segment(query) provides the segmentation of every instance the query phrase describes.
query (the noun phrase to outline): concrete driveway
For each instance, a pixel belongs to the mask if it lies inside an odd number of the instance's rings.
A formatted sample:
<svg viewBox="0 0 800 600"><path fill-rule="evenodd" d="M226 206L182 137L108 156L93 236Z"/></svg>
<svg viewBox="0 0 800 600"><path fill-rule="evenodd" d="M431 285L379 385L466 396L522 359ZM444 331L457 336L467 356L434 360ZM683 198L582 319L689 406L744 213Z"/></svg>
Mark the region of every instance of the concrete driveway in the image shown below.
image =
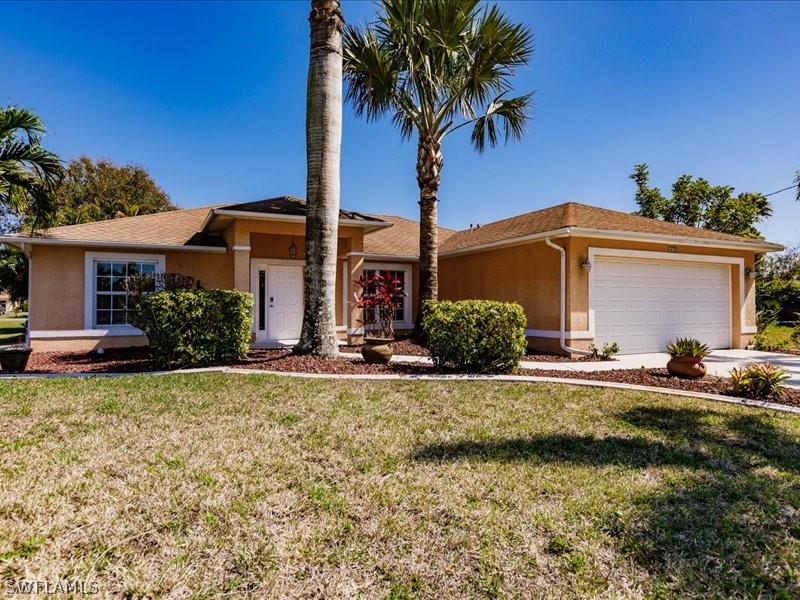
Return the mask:
<svg viewBox="0 0 800 600"><path fill-rule="evenodd" d="M729 350L714 350L704 359L708 374L726 377L732 368L757 363L768 363L781 367L787 371L790 377L785 384L791 387L800 388L800 355L795 355L745 350L731 349ZM520 366L527 368L573 371L599 371L615 369L648 368L664 368L669 359L669 355L665 353L649 353L617 356L614 361L592 362L564 362L560 363L523 361Z"/></svg>

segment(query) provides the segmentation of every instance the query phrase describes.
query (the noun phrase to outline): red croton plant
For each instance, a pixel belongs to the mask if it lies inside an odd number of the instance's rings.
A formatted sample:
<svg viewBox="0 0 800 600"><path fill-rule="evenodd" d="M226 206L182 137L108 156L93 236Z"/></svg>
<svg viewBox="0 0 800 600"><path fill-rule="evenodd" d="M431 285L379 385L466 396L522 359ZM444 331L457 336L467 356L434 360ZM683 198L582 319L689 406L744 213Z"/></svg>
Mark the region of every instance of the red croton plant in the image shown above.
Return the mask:
<svg viewBox="0 0 800 600"><path fill-rule="evenodd" d="M403 282L389 271L376 272L363 275L353 283L359 288L354 294L357 307L362 309L363 317L359 322L363 325L365 336L377 338L392 339L394 334L393 324L395 311L402 306L403 300L406 294L403 288Z"/></svg>

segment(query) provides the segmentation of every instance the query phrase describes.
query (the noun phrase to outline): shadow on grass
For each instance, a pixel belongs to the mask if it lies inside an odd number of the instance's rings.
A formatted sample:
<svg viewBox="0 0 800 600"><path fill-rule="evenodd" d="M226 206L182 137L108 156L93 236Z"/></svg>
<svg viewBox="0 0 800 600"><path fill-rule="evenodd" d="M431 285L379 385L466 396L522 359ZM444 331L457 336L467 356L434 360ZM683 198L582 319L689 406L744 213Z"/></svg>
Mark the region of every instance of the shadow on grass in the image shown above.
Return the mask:
<svg viewBox="0 0 800 600"><path fill-rule="evenodd" d="M612 416L626 433L601 437L561 434L483 441L466 440L425 446L413 455L417 461L452 461L461 460L550 462L585 467L613 465L634 469L665 469L658 486L649 486L591 516L597 528L606 532L621 551L650 573L652 588L647 593L657 596L747 597L800 597L800 441L775 425L782 417L718 413L713 411L642 407ZM613 485L606 475L597 485Z"/></svg>

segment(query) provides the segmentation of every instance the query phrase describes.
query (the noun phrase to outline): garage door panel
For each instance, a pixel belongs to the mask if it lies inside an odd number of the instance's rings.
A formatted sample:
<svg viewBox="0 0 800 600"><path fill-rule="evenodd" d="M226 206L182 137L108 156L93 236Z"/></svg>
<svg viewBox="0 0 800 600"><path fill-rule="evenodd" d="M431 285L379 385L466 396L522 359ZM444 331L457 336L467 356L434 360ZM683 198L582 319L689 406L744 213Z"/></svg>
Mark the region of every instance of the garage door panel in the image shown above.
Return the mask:
<svg viewBox="0 0 800 600"><path fill-rule="evenodd" d="M617 341L623 353L664 351L668 341L677 337L696 337L713 348L727 348L730 344L730 296L729 267L725 265L597 257L593 268L592 307L594 312L595 344Z"/></svg>

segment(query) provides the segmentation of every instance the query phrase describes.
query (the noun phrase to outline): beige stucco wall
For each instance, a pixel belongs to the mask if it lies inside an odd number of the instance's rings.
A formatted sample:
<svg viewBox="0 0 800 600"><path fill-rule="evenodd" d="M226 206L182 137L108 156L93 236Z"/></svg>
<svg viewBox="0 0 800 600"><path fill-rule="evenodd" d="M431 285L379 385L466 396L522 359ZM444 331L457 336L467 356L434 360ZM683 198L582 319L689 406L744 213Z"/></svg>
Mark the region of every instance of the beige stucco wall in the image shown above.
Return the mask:
<svg viewBox="0 0 800 600"><path fill-rule="evenodd" d="M147 254L165 257L167 272L178 272L198 278L206 288L235 289L250 291L250 258L288 259L288 246L293 240L298 250L296 258L301 262L305 259L304 236L304 225L300 223L235 220L223 234L229 249L225 252L164 251L144 251L140 249L79 247L34 245L33 251L29 323L31 332L74 331L74 336L31 340L32 347L37 351L48 350L88 351L94 349L133 346L147 343L144 336L112 336L94 337L78 334L84 330L85 292L85 255L86 251L97 252ZM342 265L349 252L361 252L363 248L363 230L355 227L340 227L339 234L336 285L336 303L337 325L343 328L352 327L356 315L347 310L347 321L343 317L343 284ZM360 276L361 261L349 259L350 276ZM236 245L250 250L231 250Z"/></svg>
<svg viewBox="0 0 800 600"><path fill-rule="evenodd" d="M541 240L525 244L453 257L440 257L439 274L439 295L441 299L492 299L517 302L523 306L527 317L529 330L544 330L555 332L560 331L560 256L558 251L549 247ZM668 253L668 244L633 242L580 237L571 237L552 240L567 251L567 283L566 288L567 332L583 332L588 330L588 303L589 277L579 266L580 260L589 256L589 248L610 248ZM740 348L752 343L753 334L742 333L739 265L731 264L731 299L732 347ZM754 267L754 252L684 245L677 245L669 256L694 254L720 256L744 259L744 270ZM745 326L755 327L755 281L744 277ZM531 348L548 352L560 352L558 339L530 336L528 340ZM592 340L567 340L571 347L586 349Z"/></svg>
<svg viewBox="0 0 800 600"><path fill-rule="evenodd" d="M452 257L441 257L439 267L439 297L444 300L471 299L489 299L518 302L526 312L528 329L554 330L559 328L560 298L559 294L560 260L558 252L541 242L510 247Z"/></svg>

